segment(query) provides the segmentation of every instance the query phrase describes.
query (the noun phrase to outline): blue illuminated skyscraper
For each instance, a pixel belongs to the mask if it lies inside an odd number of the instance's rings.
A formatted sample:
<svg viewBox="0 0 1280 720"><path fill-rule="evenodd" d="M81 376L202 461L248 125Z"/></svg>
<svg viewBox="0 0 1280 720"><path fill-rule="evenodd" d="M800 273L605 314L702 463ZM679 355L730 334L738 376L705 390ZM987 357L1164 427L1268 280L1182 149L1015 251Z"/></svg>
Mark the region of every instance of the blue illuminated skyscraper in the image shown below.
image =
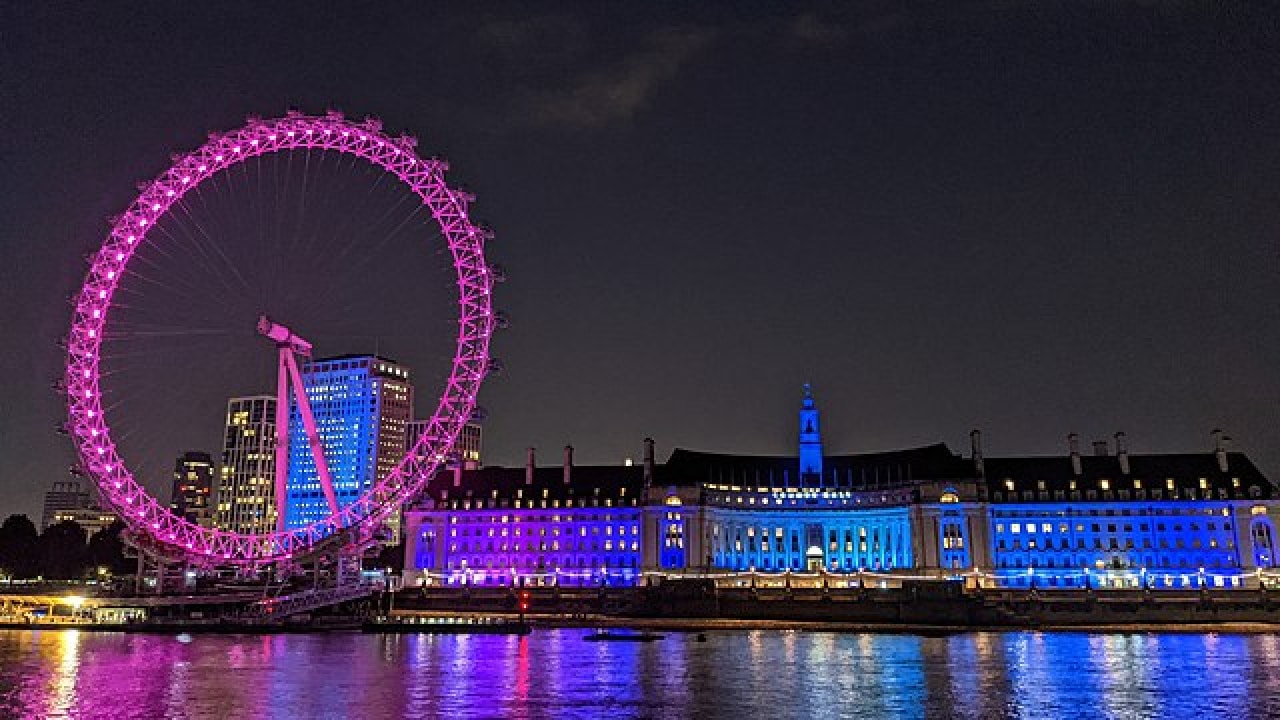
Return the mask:
<svg viewBox="0 0 1280 720"><path fill-rule="evenodd" d="M314 361L303 366L303 378L333 482L335 495L340 507L349 504L391 471L404 455L406 429L412 413L412 389L407 368L381 357L364 355L339 357ZM327 517L330 513L297 407L293 401L290 411L289 473L286 488L286 528L296 528Z"/></svg>

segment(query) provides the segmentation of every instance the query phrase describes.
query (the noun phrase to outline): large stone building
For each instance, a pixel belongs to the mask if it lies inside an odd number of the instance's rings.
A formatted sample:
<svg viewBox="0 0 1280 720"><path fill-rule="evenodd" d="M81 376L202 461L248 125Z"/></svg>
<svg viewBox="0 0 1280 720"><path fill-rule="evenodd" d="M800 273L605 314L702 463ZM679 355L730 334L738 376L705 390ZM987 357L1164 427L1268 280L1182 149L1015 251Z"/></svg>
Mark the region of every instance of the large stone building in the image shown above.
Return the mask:
<svg viewBox="0 0 1280 720"><path fill-rule="evenodd" d="M76 522L85 532L86 543L92 539L94 535L109 528L120 519L118 514L113 511L90 507L59 510L53 514L52 520L54 524L67 521Z"/></svg>
<svg viewBox="0 0 1280 720"><path fill-rule="evenodd" d="M647 573L786 573L865 578L966 577L986 584L1019 586L1236 587L1255 582L1276 565L1275 529L1280 513L1272 485L1243 453L1229 451L1220 432L1210 453L1133 455L1119 433L1114 444L1095 443L1093 456L1083 456L1072 434L1065 456L985 458L980 434L974 431L968 458L941 444L888 452L831 456L823 453L817 409L807 387L800 412L799 455L782 457L719 454L676 449L662 466L655 463L653 442L647 440L641 466L574 466L570 447L560 467L537 467L532 449L525 468L454 469L438 476L428 492L405 513L407 583L482 584L635 584Z"/></svg>
<svg viewBox="0 0 1280 720"><path fill-rule="evenodd" d="M41 522L41 531L61 520L56 517L59 512L64 512L90 508L92 503L88 489L79 480L65 480L54 482L51 488L44 494Z"/></svg>
<svg viewBox="0 0 1280 720"><path fill-rule="evenodd" d="M477 423L473 422L464 425L460 430L457 442L454 447L454 453L457 461L462 463L463 467L467 469L478 469L482 464L482 441L483 435L482 426ZM428 418L408 422L406 436L406 451L416 444L431 422Z"/></svg>

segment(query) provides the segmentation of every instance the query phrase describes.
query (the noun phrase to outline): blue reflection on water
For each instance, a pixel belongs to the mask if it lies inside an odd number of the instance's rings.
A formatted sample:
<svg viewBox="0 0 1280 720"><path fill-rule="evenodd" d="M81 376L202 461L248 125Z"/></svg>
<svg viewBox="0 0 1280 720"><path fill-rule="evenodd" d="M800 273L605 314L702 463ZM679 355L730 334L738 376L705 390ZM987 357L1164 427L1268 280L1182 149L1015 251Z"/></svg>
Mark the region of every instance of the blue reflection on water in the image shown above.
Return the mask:
<svg viewBox="0 0 1280 720"><path fill-rule="evenodd" d="M355 634L195 637L186 643L175 637L60 631L0 631L0 716L32 718L328 718L435 717L584 718L607 717L809 718L956 717L1260 718L1280 716L1280 639L1275 635L1199 634L970 633L938 637L762 631L712 632L705 644L678 632L654 643L586 643L581 630L543 630L529 636L383 636Z"/></svg>

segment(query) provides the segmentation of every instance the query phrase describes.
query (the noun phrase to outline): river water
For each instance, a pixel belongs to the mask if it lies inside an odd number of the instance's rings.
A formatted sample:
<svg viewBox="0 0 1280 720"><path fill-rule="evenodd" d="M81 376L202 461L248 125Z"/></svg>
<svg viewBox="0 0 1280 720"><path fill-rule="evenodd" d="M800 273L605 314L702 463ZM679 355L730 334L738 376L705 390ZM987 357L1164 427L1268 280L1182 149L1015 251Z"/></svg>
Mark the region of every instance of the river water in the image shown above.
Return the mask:
<svg viewBox="0 0 1280 720"><path fill-rule="evenodd" d="M530 636L391 636L348 634L241 636L171 636L59 631L0 631L0 717L31 718L631 718L1053 718L1280 718L1280 636L1239 634L968 633L937 637L896 634L846 634L780 631L717 631L699 643L695 635L675 633L653 643L584 643L584 630L537 630Z"/></svg>

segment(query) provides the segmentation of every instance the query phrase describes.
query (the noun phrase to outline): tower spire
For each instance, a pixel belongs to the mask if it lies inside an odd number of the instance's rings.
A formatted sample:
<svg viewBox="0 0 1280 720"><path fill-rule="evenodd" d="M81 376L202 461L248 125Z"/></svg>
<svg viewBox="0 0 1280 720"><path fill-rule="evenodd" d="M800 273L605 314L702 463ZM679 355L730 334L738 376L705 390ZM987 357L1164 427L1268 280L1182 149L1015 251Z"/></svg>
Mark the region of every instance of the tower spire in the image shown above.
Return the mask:
<svg viewBox="0 0 1280 720"><path fill-rule="evenodd" d="M799 444L801 485L814 481L821 485L823 470L823 453L820 432L819 412L815 405L810 384L806 383L804 387L804 395L799 413Z"/></svg>

